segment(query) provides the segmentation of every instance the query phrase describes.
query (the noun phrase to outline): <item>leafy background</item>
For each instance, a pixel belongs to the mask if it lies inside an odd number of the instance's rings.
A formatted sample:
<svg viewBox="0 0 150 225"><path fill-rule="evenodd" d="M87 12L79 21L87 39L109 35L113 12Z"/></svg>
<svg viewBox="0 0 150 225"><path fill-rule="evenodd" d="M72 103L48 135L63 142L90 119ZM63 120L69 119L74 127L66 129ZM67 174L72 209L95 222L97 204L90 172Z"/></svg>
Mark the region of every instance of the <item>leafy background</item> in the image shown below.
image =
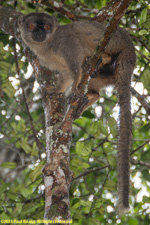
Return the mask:
<svg viewBox="0 0 150 225"><path fill-rule="evenodd" d="M77 120L73 123L73 137L71 149L71 156L70 163L74 176L70 192L70 202L73 225L87 224L92 225L115 224L150 225L150 219L150 149L149 145L150 141L150 116L138 100L132 96L133 136L131 153L131 182L130 211L120 219L116 216L117 183L116 158L118 112L117 99L115 90L109 87L101 92L101 98ZM1 32L0 35L0 82L1 86L0 93L1 100L0 101L0 219L42 219L44 212L44 188L41 170L45 162L45 141L44 118L41 98L34 72L25 57L23 49L21 45L17 42L17 51L21 76L20 78L16 73L16 69L13 45L13 38ZM128 29L136 48L137 64L133 74L132 85L144 98L148 103L150 98L150 1L141 0L137 1L133 0L125 15L120 22L120 26ZM57 18L62 25L70 22L65 16L43 5L29 3L26 1L18 0L16 10L22 13L27 14L33 12L46 12L57 17ZM94 1L82 0L81 2L86 5L89 9L100 9L106 5L109 1L92 0ZM14 1L2 1L0 5L14 7ZM79 14L87 16L94 16L94 14L80 10ZM67 0L64 2L70 6L78 2L74 0ZM40 145L37 141L33 132L33 127L40 141ZM24 90L26 98L23 97L23 93L22 86ZM29 112L26 110L28 105Z"/></svg>

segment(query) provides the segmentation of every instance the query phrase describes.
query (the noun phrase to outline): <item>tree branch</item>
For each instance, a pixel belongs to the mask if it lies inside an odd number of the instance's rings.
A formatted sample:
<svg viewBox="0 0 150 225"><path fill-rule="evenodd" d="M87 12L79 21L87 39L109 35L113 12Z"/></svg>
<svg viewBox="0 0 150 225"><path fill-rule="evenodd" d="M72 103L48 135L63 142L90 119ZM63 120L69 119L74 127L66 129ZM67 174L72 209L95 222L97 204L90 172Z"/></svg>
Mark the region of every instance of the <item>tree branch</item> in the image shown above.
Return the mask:
<svg viewBox="0 0 150 225"><path fill-rule="evenodd" d="M131 87L131 91L132 95L134 95L138 100L144 108L149 115L150 113L150 104L145 100L143 96L138 93L133 87Z"/></svg>
<svg viewBox="0 0 150 225"><path fill-rule="evenodd" d="M146 140L143 144L139 145L136 149L131 152L130 155L132 155L141 148L143 147L150 142L150 139Z"/></svg>
<svg viewBox="0 0 150 225"><path fill-rule="evenodd" d="M108 23L104 32L103 38L99 41L98 45L95 52L91 58L86 59L84 64L83 66L84 70L82 78L78 88L79 90L83 95L82 97L78 98L74 101L71 104L70 112L67 112L73 114L73 112L79 111L78 109L82 104L83 106L83 97L87 92L88 88L88 84L92 75L93 75L97 68L97 67L101 65L102 61L102 55L108 43L111 38L114 31L115 31L120 20L124 14L132 0L128 0L124 1L122 0L119 5L115 8L115 11L113 16L109 23ZM82 113L82 109L80 110L81 112L79 113ZM74 108L71 107L73 106ZM74 119L77 117L73 118Z"/></svg>
<svg viewBox="0 0 150 225"><path fill-rule="evenodd" d="M94 172L100 171L106 168L110 167L110 165L108 165L98 168L94 168L87 170L84 172L73 178L73 180L75 180L87 175Z"/></svg>
<svg viewBox="0 0 150 225"><path fill-rule="evenodd" d="M140 160L135 160L137 159L130 158L131 163L135 165L139 165L144 166L149 169L150 169L150 163L144 162Z"/></svg>

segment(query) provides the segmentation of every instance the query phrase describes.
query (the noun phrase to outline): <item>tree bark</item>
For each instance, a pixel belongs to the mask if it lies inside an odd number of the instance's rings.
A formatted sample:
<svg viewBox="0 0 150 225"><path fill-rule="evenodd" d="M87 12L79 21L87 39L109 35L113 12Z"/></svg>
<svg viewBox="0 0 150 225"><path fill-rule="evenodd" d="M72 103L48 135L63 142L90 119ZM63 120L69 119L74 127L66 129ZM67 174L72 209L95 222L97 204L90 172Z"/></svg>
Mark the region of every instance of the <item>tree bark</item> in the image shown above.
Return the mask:
<svg viewBox="0 0 150 225"><path fill-rule="evenodd" d="M66 116L67 111L69 106L68 101L65 95L61 93L57 94L49 94L50 81L50 77L55 79L55 73L40 67L38 75L38 81L40 85L42 96L43 105L45 116L46 140L47 162L43 169L44 180L45 186L45 212L44 219L49 220L71 220L69 202L69 190L71 183L72 177L69 164L70 160L70 148L72 136L72 120L71 116Z"/></svg>

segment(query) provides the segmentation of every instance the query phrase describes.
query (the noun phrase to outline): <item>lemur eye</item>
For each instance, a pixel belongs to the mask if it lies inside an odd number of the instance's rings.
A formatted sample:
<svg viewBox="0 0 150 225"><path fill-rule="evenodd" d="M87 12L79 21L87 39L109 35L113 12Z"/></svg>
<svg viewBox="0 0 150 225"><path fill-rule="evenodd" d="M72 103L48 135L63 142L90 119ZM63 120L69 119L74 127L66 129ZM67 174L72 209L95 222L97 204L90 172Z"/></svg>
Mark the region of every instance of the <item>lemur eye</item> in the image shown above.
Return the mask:
<svg viewBox="0 0 150 225"><path fill-rule="evenodd" d="M46 30L50 30L50 25L45 25L44 28Z"/></svg>
<svg viewBox="0 0 150 225"><path fill-rule="evenodd" d="M29 27L32 31L35 27L35 24L29 24Z"/></svg>

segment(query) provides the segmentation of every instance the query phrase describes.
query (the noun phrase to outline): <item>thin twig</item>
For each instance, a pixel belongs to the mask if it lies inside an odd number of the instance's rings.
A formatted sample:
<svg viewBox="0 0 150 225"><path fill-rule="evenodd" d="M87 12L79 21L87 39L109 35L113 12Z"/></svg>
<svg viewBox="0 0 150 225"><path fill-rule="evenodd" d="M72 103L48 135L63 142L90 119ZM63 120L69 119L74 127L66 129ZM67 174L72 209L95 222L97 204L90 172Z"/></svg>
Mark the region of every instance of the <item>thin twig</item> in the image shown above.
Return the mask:
<svg viewBox="0 0 150 225"><path fill-rule="evenodd" d="M79 178L87 175L94 172L103 170L104 169L110 167L110 165L106 165L106 166L98 168L93 168L86 171L73 178L73 180L79 179Z"/></svg>
<svg viewBox="0 0 150 225"><path fill-rule="evenodd" d="M94 195L94 198L91 205L90 209L90 213L88 215L88 219L90 217L92 212L92 208L93 208L96 202L97 198L100 198L102 194L103 190L104 187L108 178L110 170L109 169L106 175L105 179L102 185L101 190L98 194L98 196L96 195Z"/></svg>
<svg viewBox="0 0 150 225"><path fill-rule="evenodd" d="M141 165L146 167L150 169L150 163L144 162L140 160L135 160L137 159L130 158L131 163L137 165Z"/></svg>
<svg viewBox="0 0 150 225"><path fill-rule="evenodd" d="M13 43L14 53L16 66L16 70L18 75L20 79L20 83L22 91L24 103L25 103L26 111L30 121L32 132L36 143L38 148L38 153L40 161L41 159L41 153L40 148L41 150L41 144L38 138L37 139L37 134L33 123L33 119L30 113L29 108L28 106L26 97L24 89L23 84L21 77L20 71L19 67L17 54L16 49L16 42L14 37L13 39Z"/></svg>
<svg viewBox="0 0 150 225"><path fill-rule="evenodd" d="M150 104L146 101L144 97L137 92L132 86L131 89L130 88L132 95L134 95L135 96L144 108L149 115L150 113Z"/></svg>
<svg viewBox="0 0 150 225"><path fill-rule="evenodd" d="M13 112L10 117L3 122L0 126L0 128L4 128L2 127L14 116L15 112Z"/></svg>
<svg viewBox="0 0 150 225"><path fill-rule="evenodd" d="M72 20L84 19L88 19L89 21L90 17L88 16L78 15L72 12L67 8L66 9L65 5L60 2L52 0L37 0L33 1L33 3L37 3L42 4L51 8L58 12L59 12L67 17ZM24 0L26 1L28 0Z"/></svg>
<svg viewBox="0 0 150 225"><path fill-rule="evenodd" d="M144 142L144 143L140 145L134 150L129 154L132 155L141 148L150 142L150 139L148 139L148 140Z"/></svg>
<svg viewBox="0 0 150 225"><path fill-rule="evenodd" d="M150 58L149 58L142 53L142 52L137 49L136 48L136 52L137 52L150 63Z"/></svg>

